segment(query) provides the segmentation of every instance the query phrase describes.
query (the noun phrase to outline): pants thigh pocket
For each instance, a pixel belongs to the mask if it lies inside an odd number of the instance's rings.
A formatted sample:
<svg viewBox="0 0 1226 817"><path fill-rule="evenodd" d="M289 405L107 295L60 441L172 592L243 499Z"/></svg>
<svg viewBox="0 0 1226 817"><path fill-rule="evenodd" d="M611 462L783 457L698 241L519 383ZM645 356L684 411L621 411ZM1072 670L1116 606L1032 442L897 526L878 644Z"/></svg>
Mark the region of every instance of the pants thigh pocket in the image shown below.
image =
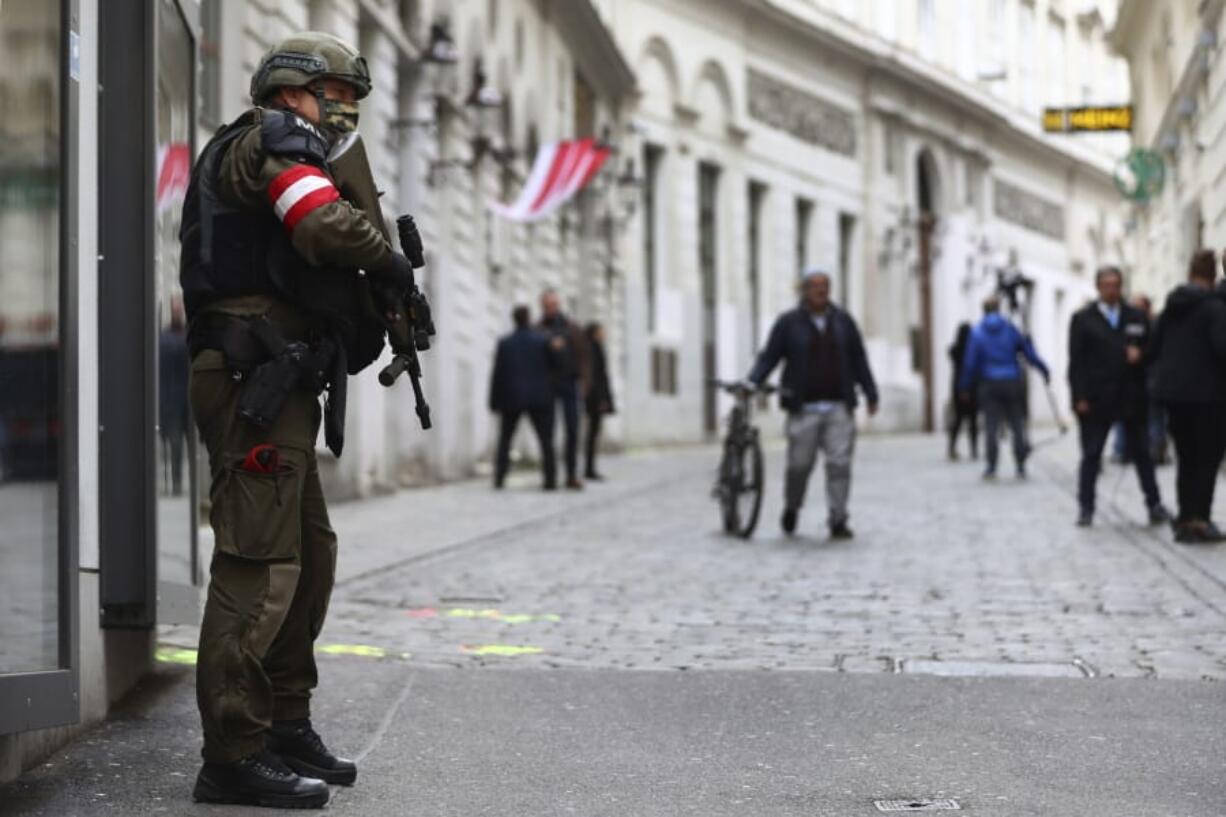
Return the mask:
<svg viewBox="0 0 1226 817"><path fill-rule="evenodd" d="M301 500L305 462L287 449L282 448L280 466L275 473L262 473L244 470L241 457L232 457L215 479L211 492L212 507L210 517L218 550L241 558L262 561L298 558L301 545Z"/></svg>

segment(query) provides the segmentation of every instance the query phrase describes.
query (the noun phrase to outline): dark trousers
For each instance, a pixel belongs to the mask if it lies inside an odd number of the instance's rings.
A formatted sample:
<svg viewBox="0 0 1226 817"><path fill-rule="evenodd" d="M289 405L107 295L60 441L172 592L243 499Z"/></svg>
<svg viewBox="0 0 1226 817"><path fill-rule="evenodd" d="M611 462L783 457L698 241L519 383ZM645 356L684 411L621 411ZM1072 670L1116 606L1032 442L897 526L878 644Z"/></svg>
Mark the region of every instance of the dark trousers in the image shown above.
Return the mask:
<svg viewBox="0 0 1226 817"><path fill-rule="evenodd" d="M599 442L599 437L603 422L604 413L598 409L594 411L589 410L587 416L586 463L585 474L590 477L596 475L596 460Z"/></svg>
<svg viewBox="0 0 1226 817"><path fill-rule="evenodd" d="M955 394L953 402L954 415L949 432L949 449L951 457L956 453L958 438L964 422L967 426L972 458L978 456L978 425L979 407L974 400L966 401L961 400L959 395Z"/></svg>
<svg viewBox="0 0 1226 817"><path fill-rule="evenodd" d="M1174 440L1178 460L1177 465L1178 522L1210 521L1217 475L1226 447L1226 423L1223 419L1226 403L1213 402L1209 403L1169 403L1167 407L1170 433Z"/></svg>
<svg viewBox="0 0 1226 817"><path fill-rule="evenodd" d="M1086 416L1078 416L1082 457L1080 462L1078 499L1082 511L1093 513L1095 506L1096 483L1101 470L1103 450L1113 427L1117 421L1116 414L1092 413ZM1148 508L1152 508L1160 503L1160 496L1154 473L1154 467L1147 439L1147 418L1140 412L1135 415L1117 420L1122 426L1127 448L1132 454L1137 476Z"/></svg>
<svg viewBox="0 0 1226 817"><path fill-rule="evenodd" d="M230 763L265 749L265 733L274 721L309 718L311 694L318 682L314 645L324 623L333 584L338 540L330 525L315 452L321 413L318 399L310 391L293 391L273 426L264 430L238 417L236 408L242 386L231 377L218 352L206 349L193 362L190 385L191 407L208 453L212 479L210 516L215 542L207 597L201 625L197 667L197 699L203 725L205 761ZM252 473L239 465L253 446L266 443L277 446L281 463L277 475Z"/></svg>
<svg viewBox="0 0 1226 817"><path fill-rule="evenodd" d="M495 484L502 485L510 466L510 449L516 429L522 416L527 414L537 437L541 454L544 482L546 486L556 485L556 457L553 444L553 432L554 418L553 407L525 411L508 411L501 414L500 432L495 463Z"/></svg>
<svg viewBox="0 0 1226 817"><path fill-rule="evenodd" d="M1015 380L985 380L980 387L979 403L985 415L986 451L988 471L995 471L999 455L999 435L1001 421L1006 422L1011 432L1015 462L1019 468L1024 464L1028 453L1028 445L1025 426L1025 391L1021 379Z"/></svg>
<svg viewBox="0 0 1226 817"><path fill-rule="evenodd" d="M568 481L577 481L580 411L579 385L577 380L571 380L557 385L555 389L555 397L563 412L565 462Z"/></svg>

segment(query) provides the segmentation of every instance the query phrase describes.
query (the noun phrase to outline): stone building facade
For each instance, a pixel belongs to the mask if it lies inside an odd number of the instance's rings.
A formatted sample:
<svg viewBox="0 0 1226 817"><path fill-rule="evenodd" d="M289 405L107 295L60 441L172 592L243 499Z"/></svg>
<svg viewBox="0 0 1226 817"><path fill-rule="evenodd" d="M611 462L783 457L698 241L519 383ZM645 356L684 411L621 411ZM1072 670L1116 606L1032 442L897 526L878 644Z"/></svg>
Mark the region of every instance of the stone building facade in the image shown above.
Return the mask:
<svg viewBox="0 0 1226 817"><path fill-rule="evenodd" d="M950 367L945 350L960 322L974 319L1000 268L1021 273L1035 282L1026 315L1037 344L1059 375L1064 369L1067 320L1092 290L1092 271L1100 264L1126 262L1122 212L1110 178L1111 160L1126 149L1126 139L1051 137L1040 132L1041 106L1126 99L1126 75L1104 44L1110 4L1047 2L912 2L609 0L600 5L638 77L638 91L628 111L646 172L646 201L627 236L626 258L640 257L626 281L627 438L633 443L709 437L720 411L703 385L707 376L742 377L777 312L793 303L798 270L815 263L832 271L836 297L861 321L884 396L875 430L940 426L948 399ZM926 211L935 218L931 244L929 306L923 304L920 226ZM931 383L925 389L924 357L931 356Z"/></svg>
<svg viewBox="0 0 1226 817"><path fill-rule="evenodd" d="M1172 0L1163 3L1123 0L1111 37L1113 46L1128 60L1134 94L1135 113L1134 146L1157 152L1165 166L1165 185L1157 197L1134 208L1131 219L1137 283L1148 291L1161 295L1183 280L1192 252L1205 246L1220 250L1226 245L1226 193L1221 182L1226 171L1226 61L1222 56L1222 43L1226 36L1226 3L1221 0Z"/></svg>

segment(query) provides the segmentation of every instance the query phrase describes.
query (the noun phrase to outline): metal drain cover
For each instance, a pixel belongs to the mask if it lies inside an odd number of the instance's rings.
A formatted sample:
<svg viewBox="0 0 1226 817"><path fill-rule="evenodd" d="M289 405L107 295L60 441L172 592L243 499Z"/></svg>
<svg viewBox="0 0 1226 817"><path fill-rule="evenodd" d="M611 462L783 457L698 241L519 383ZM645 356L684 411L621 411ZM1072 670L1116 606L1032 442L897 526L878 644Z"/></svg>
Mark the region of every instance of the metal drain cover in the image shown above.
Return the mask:
<svg viewBox="0 0 1226 817"><path fill-rule="evenodd" d="M895 813L900 812L917 812L962 810L960 805L954 799L938 799L917 798L913 799L893 800L883 800L873 801L879 812Z"/></svg>

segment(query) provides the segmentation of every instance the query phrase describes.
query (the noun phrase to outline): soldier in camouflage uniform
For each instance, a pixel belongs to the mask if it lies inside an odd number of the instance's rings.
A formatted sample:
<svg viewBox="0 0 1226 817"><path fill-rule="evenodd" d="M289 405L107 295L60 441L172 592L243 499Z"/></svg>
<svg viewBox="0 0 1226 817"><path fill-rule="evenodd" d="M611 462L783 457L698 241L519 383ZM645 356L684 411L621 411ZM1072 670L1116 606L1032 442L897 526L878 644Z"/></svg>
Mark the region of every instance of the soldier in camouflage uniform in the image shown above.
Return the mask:
<svg viewBox="0 0 1226 817"><path fill-rule="evenodd" d="M264 56L251 84L255 108L218 132L197 161L184 210L182 276L190 323L192 411L209 454L215 551L199 646L197 695L204 731L204 762L193 794L198 801L285 807L322 807L329 799L328 783L351 785L357 777L354 763L333 756L310 724L310 695L318 680L312 646L322 627L334 578L338 542L329 522L315 452L321 420L320 383L296 385L273 421L264 428L239 415L240 401L258 366L274 357L282 344L315 353L330 333L298 285L312 276L343 288L360 285L359 269L375 280L396 286L412 273L406 259L391 248L382 225L342 197L327 160L335 143L356 128L359 102L372 88L365 62L351 46L330 35L310 32L285 39ZM313 363L321 381L335 357Z"/></svg>

